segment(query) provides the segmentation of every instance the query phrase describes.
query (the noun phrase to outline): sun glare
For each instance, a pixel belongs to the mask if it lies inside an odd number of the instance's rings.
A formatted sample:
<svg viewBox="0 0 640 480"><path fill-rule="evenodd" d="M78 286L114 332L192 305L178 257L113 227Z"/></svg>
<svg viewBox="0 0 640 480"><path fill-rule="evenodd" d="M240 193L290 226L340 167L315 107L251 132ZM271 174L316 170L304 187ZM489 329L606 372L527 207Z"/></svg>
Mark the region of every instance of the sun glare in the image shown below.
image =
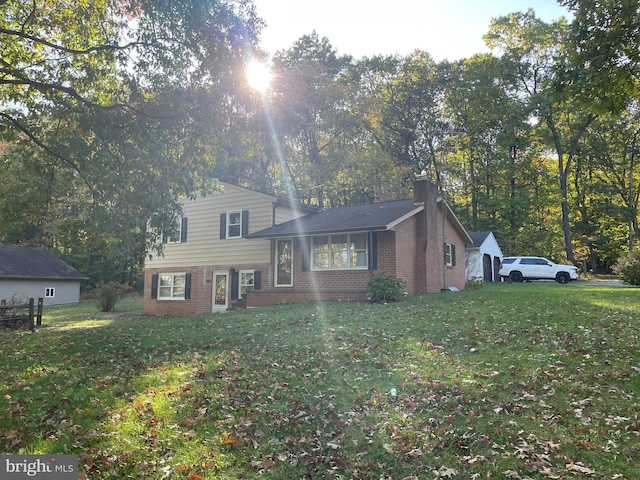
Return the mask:
<svg viewBox="0 0 640 480"><path fill-rule="evenodd" d="M247 65L246 70L247 81L252 88L260 92L266 91L270 86L273 75L271 70L267 65L252 58Z"/></svg>

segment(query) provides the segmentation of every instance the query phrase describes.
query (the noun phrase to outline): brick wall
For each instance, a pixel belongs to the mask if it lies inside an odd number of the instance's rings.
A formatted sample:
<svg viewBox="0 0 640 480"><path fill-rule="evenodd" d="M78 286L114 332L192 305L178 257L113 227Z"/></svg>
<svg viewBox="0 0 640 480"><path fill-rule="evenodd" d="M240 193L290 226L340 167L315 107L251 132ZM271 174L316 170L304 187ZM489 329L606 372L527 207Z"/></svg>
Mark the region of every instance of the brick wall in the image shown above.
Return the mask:
<svg viewBox="0 0 640 480"><path fill-rule="evenodd" d="M406 284L405 290L410 294L422 291L424 291L423 284L419 280L419 271L416 260L417 256L418 240L418 217L423 216L420 212L418 215L410 218L400 224L396 227L394 252L396 264L396 277L405 280Z"/></svg>
<svg viewBox="0 0 640 480"><path fill-rule="evenodd" d="M415 201L426 206L424 210L397 225L394 231L377 232L377 270L302 271L303 256L302 240L294 240L293 280L295 287L274 287L274 243L271 244L270 263L257 265L233 265L236 270L256 270L261 272L261 288L248 294L248 306L256 306L301 301L328 300L361 301L366 299L367 284L372 276L383 273L406 280L406 291L411 293L439 291L450 286L465 289L465 238L454 226L450 214L443 202L438 203L436 187L431 182L419 181L414 186ZM211 312L212 304L213 274L217 271L228 271L231 266L213 266L149 269L145 271L144 313L155 315L187 315ZM186 272L191 274L191 299L179 301L155 300L150 299L151 278L154 273ZM456 245L456 265L447 268L444 262L444 242ZM229 284L228 297L231 289Z"/></svg>
<svg viewBox="0 0 640 480"><path fill-rule="evenodd" d="M378 265L377 270L342 270L320 271L303 271L303 248L300 240L294 241L293 277L294 287L273 287L273 273L269 277L269 282L265 283L265 274L262 274L262 288L249 294L248 306L255 306L302 301L342 300L343 301L366 300L367 294L367 284L373 275L385 273L395 277L395 236L393 232L378 232L377 237ZM272 247L272 257L275 250ZM272 264L276 260L272 258Z"/></svg>
<svg viewBox="0 0 640 480"><path fill-rule="evenodd" d="M229 272L230 266L203 266L197 267L151 269L145 269L145 287L143 307L145 314L163 316L176 316L208 313L212 312L213 290L213 278L214 272ZM191 298L184 300L165 300L151 299L152 275L162 273L191 273ZM238 270L253 270L261 272L261 284L273 285L273 274L269 264L256 264L254 265L239 265L232 267ZM231 276L229 280L227 291L227 300L230 308L236 301L230 299L231 287Z"/></svg>
<svg viewBox="0 0 640 480"><path fill-rule="evenodd" d="M453 285L460 290L464 289L466 281L465 268L465 241L463 237L454 226L454 221L444 202L438 202L437 187L431 182L423 180L414 183L414 201L426 205L423 213L418 215L416 220L417 242L416 256L417 280L417 291L435 292ZM446 266L444 260L444 243L455 245L456 255L456 264L450 267Z"/></svg>

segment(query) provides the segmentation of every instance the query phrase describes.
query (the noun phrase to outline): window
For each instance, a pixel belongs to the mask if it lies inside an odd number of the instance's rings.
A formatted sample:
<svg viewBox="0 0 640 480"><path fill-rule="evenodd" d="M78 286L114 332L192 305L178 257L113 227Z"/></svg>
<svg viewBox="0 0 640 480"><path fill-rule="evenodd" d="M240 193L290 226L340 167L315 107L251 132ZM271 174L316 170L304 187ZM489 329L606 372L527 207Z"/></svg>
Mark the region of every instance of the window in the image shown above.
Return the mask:
<svg viewBox="0 0 640 480"><path fill-rule="evenodd" d="M292 273L293 245L292 240L288 239L284 240L276 240L276 286L292 286Z"/></svg>
<svg viewBox="0 0 640 480"><path fill-rule="evenodd" d="M241 270L240 273L239 285L240 289L239 296L238 298L242 298L246 293L254 290L255 271L251 270Z"/></svg>
<svg viewBox="0 0 640 480"><path fill-rule="evenodd" d="M185 243L187 239L187 218L183 216L180 220L176 219L174 226L174 230L171 232L163 235L163 243Z"/></svg>
<svg viewBox="0 0 640 480"><path fill-rule="evenodd" d="M242 231L242 215L240 211L236 212L227 212L227 227L226 238L240 238Z"/></svg>
<svg viewBox="0 0 640 480"><path fill-rule="evenodd" d="M54 298L55 296L55 288L49 287L47 288L45 288L45 298Z"/></svg>
<svg viewBox="0 0 640 480"><path fill-rule="evenodd" d="M242 238L248 234L249 210L243 210L241 211L232 211L220 214L220 239L229 239Z"/></svg>
<svg viewBox="0 0 640 480"><path fill-rule="evenodd" d="M444 243L443 248L444 246L444 262L446 266L451 267L455 266L456 264L455 253L455 245L448 243Z"/></svg>
<svg viewBox="0 0 640 480"><path fill-rule="evenodd" d="M312 243L312 269L368 269L368 241L366 233L352 233L350 234L345 234L318 236L313 238Z"/></svg>
<svg viewBox="0 0 640 480"><path fill-rule="evenodd" d="M186 283L186 274L182 273L183 274L160 274L159 278L158 293L158 299L171 300L181 300L185 299Z"/></svg>

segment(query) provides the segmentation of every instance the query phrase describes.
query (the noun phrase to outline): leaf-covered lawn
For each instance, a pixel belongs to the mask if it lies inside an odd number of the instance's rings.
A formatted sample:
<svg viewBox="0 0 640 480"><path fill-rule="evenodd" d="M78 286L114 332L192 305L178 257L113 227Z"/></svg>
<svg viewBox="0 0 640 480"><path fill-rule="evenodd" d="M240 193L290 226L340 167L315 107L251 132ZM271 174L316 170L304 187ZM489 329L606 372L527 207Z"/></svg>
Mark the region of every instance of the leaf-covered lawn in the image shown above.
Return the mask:
<svg viewBox="0 0 640 480"><path fill-rule="evenodd" d="M129 301L117 308L135 311L104 319L91 304L45 309L44 326L35 333L0 331L0 373L3 379L0 403L0 449L7 453L71 453L80 455L81 478L218 479L256 478L275 479L388 479L583 478L640 479L640 358L639 347L640 289L533 283L489 286L477 291L423 294L395 304L338 303L286 305L185 318L148 318L140 315L140 302Z"/></svg>

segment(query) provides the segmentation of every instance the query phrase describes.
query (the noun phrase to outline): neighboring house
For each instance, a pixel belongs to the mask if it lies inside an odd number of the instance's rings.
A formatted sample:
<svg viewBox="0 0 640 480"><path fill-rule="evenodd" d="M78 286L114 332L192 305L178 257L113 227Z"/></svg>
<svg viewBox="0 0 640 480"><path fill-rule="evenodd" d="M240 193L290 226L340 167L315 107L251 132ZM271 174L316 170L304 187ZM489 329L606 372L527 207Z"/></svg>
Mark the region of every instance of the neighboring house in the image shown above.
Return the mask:
<svg viewBox="0 0 640 480"><path fill-rule="evenodd" d="M167 315L193 314L225 310L240 299L254 306L306 300L366 300L367 283L373 275L384 273L405 280L407 294L453 288L463 289L465 284L464 249L472 240L447 203L438 195L434 183L422 180L415 183L414 199L322 210L306 207L283 199L224 183L224 193L183 202L184 216L174 242L167 242L163 255L148 259L145 265L145 287L144 310L148 314Z"/></svg>
<svg viewBox="0 0 640 480"><path fill-rule="evenodd" d="M80 302L80 283L88 278L66 263L51 253L41 248L0 245L0 300L5 300L9 303L14 302L24 302L31 298L43 298L45 305L60 305Z"/></svg>
<svg viewBox="0 0 640 480"><path fill-rule="evenodd" d="M473 240L473 244L466 247L466 276L468 280L482 280L486 282L496 281L500 281L500 277L498 273L503 255L493 233L488 230L483 232L471 232L470 235Z"/></svg>

